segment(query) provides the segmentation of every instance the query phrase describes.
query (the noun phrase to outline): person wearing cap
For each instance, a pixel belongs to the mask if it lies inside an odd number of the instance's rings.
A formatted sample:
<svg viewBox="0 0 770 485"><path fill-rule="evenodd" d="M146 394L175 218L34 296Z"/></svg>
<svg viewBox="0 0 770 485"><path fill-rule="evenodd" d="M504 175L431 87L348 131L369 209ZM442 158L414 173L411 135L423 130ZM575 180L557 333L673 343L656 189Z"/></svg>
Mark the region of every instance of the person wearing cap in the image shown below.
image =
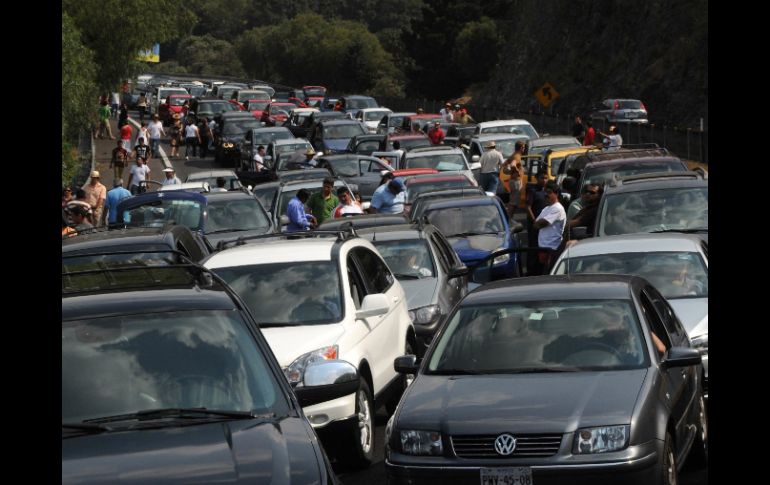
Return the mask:
<svg viewBox="0 0 770 485"><path fill-rule="evenodd" d="M427 134L433 146L434 145L442 145L445 137L445 134L443 130L439 121L436 121L433 127L429 130Z"/></svg>
<svg viewBox="0 0 770 485"><path fill-rule="evenodd" d="M480 172L480 183L484 191L496 194L499 181L499 172L501 167L504 162L504 158L500 152L496 150L496 145L495 141L490 141L485 146L486 151L478 161L481 165Z"/></svg>
<svg viewBox="0 0 770 485"><path fill-rule="evenodd" d="M344 186L340 186L337 190L337 197L341 203L332 211L332 218L336 219L347 216L364 214L361 207L354 202L356 201L352 198L348 188Z"/></svg>
<svg viewBox="0 0 770 485"><path fill-rule="evenodd" d="M307 206L319 224L326 220L331 218L332 212L340 202L336 195L333 193L333 189L335 181L333 177L327 177L323 179L321 191L313 193L307 202Z"/></svg>
<svg viewBox="0 0 770 485"><path fill-rule="evenodd" d="M120 201L131 196L131 193L123 187L123 181L119 178L115 178L113 182L113 188L107 192L105 204L107 220L107 224L115 224L117 221L117 206Z"/></svg>
<svg viewBox="0 0 770 485"><path fill-rule="evenodd" d="M102 213L106 197L106 188L100 181L100 173L95 170L90 173L90 181L84 188L86 195L85 201L90 205L93 211L94 221L96 226L102 226Z"/></svg>
<svg viewBox="0 0 770 485"><path fill-rule="evenodd" d="M396 177L385 185L377 189L372 198L369 213L401 214L404 210L405 194L405 185L403 181L400 177Z"/></svg>
<svg viewBox="0 0 770 485"><path fill-rule="evenodd" d="M306 163L311 166L315 167L317 165L317 161L315 157L317 156L317 152L311 147L308 147L305 153L306 157Z"/></svg>
<svg viewBox="0 0 770 485"><path fill-rule="evenodd" d="M172 168L165 168L163 171L166 177L162 183L162 185L166 185L181 184L181 180L175 175L175 170Z"/></svg>
<svg viewBox="0 0 770 485"><path fill-rule="evenodd" d="M445 123L450 123L454 121L454 116L452 112L452 107L451 103L447 102L446 101L445 106L445 107L440 110L439 113L441 115L442 119Z"/></svg>
<svg viewBox="0 0 770 485"><path fill-rule="evenodd" d="M151 152L150 157L159 157L160 142L161 136L167 136L163 128L163 124L159 119L159 117L157 113L153 115L153 120L150 122L148 127L150 139L150 148Z"/></svg>

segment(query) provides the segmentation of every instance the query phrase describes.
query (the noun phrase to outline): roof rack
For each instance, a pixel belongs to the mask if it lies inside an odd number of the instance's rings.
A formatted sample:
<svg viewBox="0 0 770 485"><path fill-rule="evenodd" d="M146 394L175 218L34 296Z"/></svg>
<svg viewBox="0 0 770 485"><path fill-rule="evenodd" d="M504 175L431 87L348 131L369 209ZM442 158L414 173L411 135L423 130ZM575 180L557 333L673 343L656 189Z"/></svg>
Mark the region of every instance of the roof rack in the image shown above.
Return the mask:
<svg viewBox="0 0 770 485"><path fill-rule="evenodd" d="M610 187L620 186L632 182L644 181L653 179L666 178L674 179L675 178L686 178L707 180L707 173L702 169L698 171L662 172L653 172L627 176L625 177L617 177L617 173L610 182Z"/></svg>
<svg viewBox="0 0 770 485"><path fill-rule="evenodd" d="M314 237L336 237L338 241L344 241L358 236L351 222L340 226L339 230L318 230L302 231L287 233L275 233L247 236L241 236L237 238L221 240L217 243L216 250L218 251L226 249L230 247L242 245L249 241L259 240L282 239L302 239Z"/></svg>

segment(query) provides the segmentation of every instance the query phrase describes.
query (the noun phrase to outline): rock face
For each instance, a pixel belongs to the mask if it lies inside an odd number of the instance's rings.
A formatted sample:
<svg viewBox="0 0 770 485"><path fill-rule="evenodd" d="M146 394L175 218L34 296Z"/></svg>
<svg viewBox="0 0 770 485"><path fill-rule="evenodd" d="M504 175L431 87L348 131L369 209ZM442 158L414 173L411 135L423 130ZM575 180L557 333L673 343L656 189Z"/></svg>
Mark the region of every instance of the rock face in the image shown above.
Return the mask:
<svg viewBox="0 0 770 485"><path fill-rule="evenodd" d="M545 83L550 83L561 95L544 111L561 114L574 113L588 114L591 108L605 98L629 98L642 100L647 108L651 122L696 126L702 116L707 127L708 61L708 4L706 0L647 0L639 2L604 0L519 0L509 11L509 17L500 28L505 39L498 66L485 87L474 93L474 102L491 106L501 103L507 107L525 110L541 108L532 94Z"/></svg>

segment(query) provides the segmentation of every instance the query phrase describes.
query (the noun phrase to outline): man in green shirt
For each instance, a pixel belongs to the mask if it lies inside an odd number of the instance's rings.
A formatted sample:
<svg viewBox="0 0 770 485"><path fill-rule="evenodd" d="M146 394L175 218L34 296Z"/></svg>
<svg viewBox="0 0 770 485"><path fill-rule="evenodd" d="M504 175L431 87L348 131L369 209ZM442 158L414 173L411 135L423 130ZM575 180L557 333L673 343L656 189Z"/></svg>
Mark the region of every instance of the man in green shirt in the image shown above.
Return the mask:
<svg viewBox="0 0 770 485"><path fill-rule="evenodd" d="M314 193L309 199L306 205L316 219L318 224L321 224L323 221L331 218L331 213L339 203L337 196L333 193L333 189L335 180L331 177L326 177L323 181L322 191Z"/></svg>
<svg viewBox="0 0 770 485"><path fill-rule="evenodd" d="M106 132L106 136L114 140L115 138L112 134L110 125L111 109L109 105L105 103L100 106L98 112L100 121L100 125L99 138L104 138L103 134Z"/></svg>

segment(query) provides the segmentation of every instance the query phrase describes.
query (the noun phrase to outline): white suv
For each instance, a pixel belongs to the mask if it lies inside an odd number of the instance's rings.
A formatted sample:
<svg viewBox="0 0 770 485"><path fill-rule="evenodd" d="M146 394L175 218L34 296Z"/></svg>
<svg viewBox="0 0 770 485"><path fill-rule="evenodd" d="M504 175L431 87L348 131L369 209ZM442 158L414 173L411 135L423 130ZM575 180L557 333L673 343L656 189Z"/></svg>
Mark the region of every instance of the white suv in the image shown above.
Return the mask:
<svg viewBox="0 0 770 485"><path fill-rule="evenodd" d="M416 350L414 329L409 316L404 291L372 244L367 240L346 234L296 233L290 236L255 237L256 243L243 244L216 253L205 262L205 266L224 279L243 300L253 315L291 384L296 388L303 386L304 371L310 363L324 359L343 359L357 366L361 375L361 384L357 392L344 397L305 407L303 411L331 453L352 466L365 466L371 463L374 449L374 411L383 403L395 406L406 385L406 379L394 371L394 358Z"/></svg>

